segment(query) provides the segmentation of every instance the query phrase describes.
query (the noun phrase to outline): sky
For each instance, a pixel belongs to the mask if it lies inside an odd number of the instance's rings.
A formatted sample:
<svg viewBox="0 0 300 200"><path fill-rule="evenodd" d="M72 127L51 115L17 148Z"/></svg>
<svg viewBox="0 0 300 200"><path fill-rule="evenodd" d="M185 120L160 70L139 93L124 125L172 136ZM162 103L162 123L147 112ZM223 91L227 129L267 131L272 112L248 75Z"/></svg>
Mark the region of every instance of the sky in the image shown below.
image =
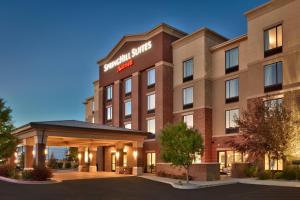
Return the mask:
<svg viewBox="0 0 300 200"><path fill-rule="evenodd" d="M107 54L124 35L141 33L149 30L162 22L169 24L187 33L191 33L204 26L209 28L229 38L233 38L246 33L247 29L246 19L242 13L268 1L266 0L229 0L225 1L207 0L178 1L174 0L128 0L124 1L62 0L0 0L0 95L12 109L13 122L16 127L34 121L59 120L84 120L84 107L83 103L86 98L93 95L93 81L98 79L98 67L96 62Z"/></svg>

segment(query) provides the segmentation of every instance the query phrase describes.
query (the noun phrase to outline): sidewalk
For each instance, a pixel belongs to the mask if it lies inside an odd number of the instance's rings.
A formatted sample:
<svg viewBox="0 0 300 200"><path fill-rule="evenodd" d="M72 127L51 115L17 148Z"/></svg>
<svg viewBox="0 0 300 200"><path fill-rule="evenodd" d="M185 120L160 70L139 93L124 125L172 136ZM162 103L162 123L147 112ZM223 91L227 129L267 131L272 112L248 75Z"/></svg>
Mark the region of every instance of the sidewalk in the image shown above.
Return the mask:
<svg viewBox="0 0 300 200"><path fill-rule="evenodd" d="M242 184L248 184L263 185L271 186L292 187L299 187L300 189L300 181L295 181L275 180L260 180L253 178L240 178L222 177L221 180L217 181L190 181L191 184L197 185L197 188L213 187L218 186L233 184L241 183ZM145 175L139 177L141 177L150 180L164 183L172 185L174 188L174 184L177 184L179 180L175 179L167 178L163 177L159 177L152 174L143 174ZM184 183L186 181L184 180L180 180Z"/></svg>

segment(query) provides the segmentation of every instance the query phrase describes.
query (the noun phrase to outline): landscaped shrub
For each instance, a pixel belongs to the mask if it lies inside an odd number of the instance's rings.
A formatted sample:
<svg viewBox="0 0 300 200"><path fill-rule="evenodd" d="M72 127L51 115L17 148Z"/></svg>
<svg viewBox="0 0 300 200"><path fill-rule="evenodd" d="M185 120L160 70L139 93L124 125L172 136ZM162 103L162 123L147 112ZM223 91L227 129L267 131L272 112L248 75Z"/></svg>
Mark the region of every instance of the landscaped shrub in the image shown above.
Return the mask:
<svg viewBox="0 0 300 200"><path fill-rule="evenodd" d="M58 168L57 158L56 160L53 154L51 154L51 156L49 160L48 159L48 163L47 166L52 169L54 169Z"/></svg>
<svg viewBox="0 0 300 200"><path fill-rule="evenodd" d="M22 173L22 178L25 180L32 180L32 171L34 170L24 170Z"/></svg>
<svg viewBox="0 0 300 200"><path fill-rule="evenodd" d="M57 168L60 169L64 168L63 167L63 162L58 162L57 164Z"/></svg>
<svg viewBox="0 0 300 200"><path fill-rule="evenodd" d="M4 165L0 165L0 176L9 177L14 178L16 174L15 169L15 167L11 165L7 165L8 164Z"/></svg>
<svg viewBox="0 0 300 200"><path fill-rule="evenodd" d="M277 171L276 173L275 171L274 178L275 179L282 179L283 177L283 172L281 171Z"/></svg>
<svg viewBox="0 0 300 200"><path fill-rule="evenodd" d="M294 168L287 168L283 170L282 173L282 177L281 177L282 179L291 180L296 180L297 176L298 170Z"/></svg>
<svg viewBox="0 0 300 200"><path fill-rule="evenodd" d="M245 173L247 177L255 177L257 174L257 167L252 165L250 166L245 169Z"/></svg>
<svg viewBox="0 0 300 200"><path fill-rule="evenodd" d="M261 172L258 174L258 178L261 180L271 179L272 178L272 174L271 171L262 171L264 172Z"/></svg>
<svg viewBox="0 0 300 200"><path fill-rule="evenodd" d="M35 167L33 170L29 170L23 171L22 175L25 180L41 181L45 181L51 178L52 177L52 173L48 168L44 167Z"/></svg>
<svg viewBox="0 0 300 200"><path fill-rule="evenodd" d="M71 162L67 162L66 161L65 166L66 169L70 169L72 167Z"/></svg>

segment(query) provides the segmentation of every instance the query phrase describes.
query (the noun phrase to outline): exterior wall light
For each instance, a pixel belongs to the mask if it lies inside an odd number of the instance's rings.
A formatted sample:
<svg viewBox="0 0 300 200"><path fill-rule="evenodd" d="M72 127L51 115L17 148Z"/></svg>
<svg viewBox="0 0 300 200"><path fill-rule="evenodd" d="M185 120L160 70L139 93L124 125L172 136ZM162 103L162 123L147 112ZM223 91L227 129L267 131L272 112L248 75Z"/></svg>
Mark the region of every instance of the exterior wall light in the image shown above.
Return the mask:
<svg viewBox="0 0 300 200"><path fill-rule="evenodd" d="M116 155L117 160L118 159L120 155L120 154L117 150Z"/></svg>
<svg viewBox="0 0 300 200"><path fill-rule="evenodd" d="M81 160L82 156L80 152L78 155L78 159Z"/></svg>
<svg viewBox="0 0 300 200"><path fill-rule="evenodd" d="M47 155L48 155L48 151L47 147L44 151L44 154Z"/></svg>
<svg viewBox="0 0 300 200"><path fill-rule="evenodd" d="M92 160L93 156L93 154L91 152L89 155L90 162Z"/></svg>
<svg viewBox="0 0 300 200"><path fill-rule="evenodd" d="M123 151L125 153L129 152L128 151L128 147L126 146L124 146Z"/></svg>
<svg viewBox="0 0 300 200"><path fill-rule="evenodd" d="M35 156L35 150L32 150L32 155Z"/></svg>
<svg viewBox="0 0 300 200"><path fill-rule="evenodd" d="M133 153L134 159L137 159L138 152L135 150Z"/></svg>

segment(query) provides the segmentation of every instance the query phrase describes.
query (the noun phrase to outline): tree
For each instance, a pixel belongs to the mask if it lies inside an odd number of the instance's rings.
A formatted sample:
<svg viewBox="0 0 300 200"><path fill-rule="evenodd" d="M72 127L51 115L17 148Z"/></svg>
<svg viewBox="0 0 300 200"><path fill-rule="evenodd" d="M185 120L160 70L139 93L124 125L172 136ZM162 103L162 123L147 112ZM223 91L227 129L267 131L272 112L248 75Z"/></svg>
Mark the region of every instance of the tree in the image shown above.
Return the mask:
<svg viewBox="0 0 300 200"><path fill-rule="evenodd" d="M76 147L70 147L68 153L67 157L69 161L77 161L78 157L78 148Z"/></svg>
<svg viewBox="0 0 300 200"><path fill-rule="evenodd" d="M294 134L293 127L293 122L291 116L291 111L280 101L272 100L268 101L256 100L253 104L247 111L243 111L239 118L235 118L235 122L239 127L241 134L241 140L230 140L228 143L232 148L240 152L244 152L248 153L253 158L260 158L268 154L269 159L285 159L285 154L288 149ZM269 169L271 169L271 162L269 162Z"/></svg>
<svg viewBox="0 0 300 200"><path fill-rule="evenodd" d="M5 104L4 100L0 98L0 160L2 159L6 159L12 156L16 150L17 140L11 133L14 127L12 121L11 114L12 110L9 107L5 106Z"/></svg>
<svg viewBox="0 0 300 200"><path fill-rule="evenodd" d="M189 184L189 169L192 163L195 158L195 153L199 153L202 154L204 146L203 145L203 140L199 132L196 130L188 128L186 124L182 122L174 125L167 125L161 132L160 137L162 157L166 162L171 162L172 165L182 167L186 170L186 180Z"/></svg>

